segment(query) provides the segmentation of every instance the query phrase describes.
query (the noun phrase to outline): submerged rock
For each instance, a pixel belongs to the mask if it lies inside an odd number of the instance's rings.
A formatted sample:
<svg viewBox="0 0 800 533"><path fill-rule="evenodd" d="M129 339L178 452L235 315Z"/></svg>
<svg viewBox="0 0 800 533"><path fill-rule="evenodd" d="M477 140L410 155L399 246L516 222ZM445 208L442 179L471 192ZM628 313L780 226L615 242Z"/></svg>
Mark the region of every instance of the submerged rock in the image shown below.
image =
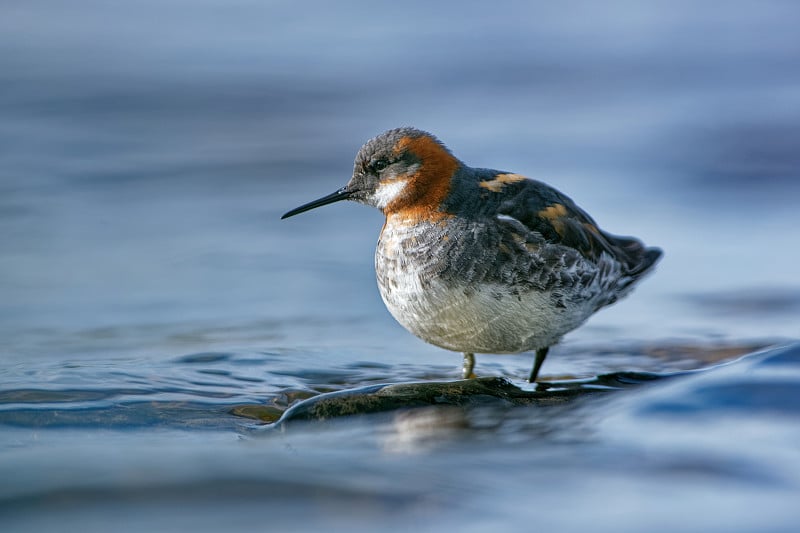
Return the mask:
<svg viewBox="0 0 800 533"><path fill-rule="evenodd" d="M280 426L290 421L311 420L325 420L339 417L383 412L407 408L415 408L427 406L452 406L469 407L483 405L511 406L532 405L548 406L565 402L576 397L613 390L620 385L619 381L611 380L607 383L600 378L587 382L576 382L564 384L539 384L537 390L524 390L504 378L486 377L466 380L439 382L423 382L377 385L319 395L296 404L287 410L275 425ZM651 375L629 374L626 384L633 384L652 379Z"/></svg>

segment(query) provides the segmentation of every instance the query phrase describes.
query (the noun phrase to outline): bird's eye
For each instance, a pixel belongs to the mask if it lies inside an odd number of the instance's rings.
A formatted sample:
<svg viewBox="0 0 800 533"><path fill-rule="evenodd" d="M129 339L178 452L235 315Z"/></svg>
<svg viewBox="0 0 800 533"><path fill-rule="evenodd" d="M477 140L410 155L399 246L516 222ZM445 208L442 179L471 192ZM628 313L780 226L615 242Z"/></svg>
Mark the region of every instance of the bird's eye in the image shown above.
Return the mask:
<svg viewBox="0 0 800 533"><path fill-rule="evenodd" d="M371 164L373 171L378 172L379 172L389 166L389 161L385 159L378 159Z"/></svg>

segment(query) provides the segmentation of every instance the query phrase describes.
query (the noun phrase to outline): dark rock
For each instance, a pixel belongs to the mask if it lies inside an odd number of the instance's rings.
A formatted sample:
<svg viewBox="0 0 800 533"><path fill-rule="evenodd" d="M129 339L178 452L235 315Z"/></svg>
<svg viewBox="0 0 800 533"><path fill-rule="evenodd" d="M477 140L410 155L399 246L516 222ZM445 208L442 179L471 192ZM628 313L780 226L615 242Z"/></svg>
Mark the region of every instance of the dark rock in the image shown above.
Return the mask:
<svg viewBox="0 0 800 533"><path fill-rule="evenodd" d="M604 389L575 386L544 390L523 390L505 379L496 377L481 378L446 382L420 382L369 386L361 388L322 394L296 404L287 410L276 424L280 426L290 421L309 420L325 420L339 417L383 412L406 408L445 405L467 407L483 405L511 406L524 405L550 405L562 403L578 396L600 392Z"/></svg>

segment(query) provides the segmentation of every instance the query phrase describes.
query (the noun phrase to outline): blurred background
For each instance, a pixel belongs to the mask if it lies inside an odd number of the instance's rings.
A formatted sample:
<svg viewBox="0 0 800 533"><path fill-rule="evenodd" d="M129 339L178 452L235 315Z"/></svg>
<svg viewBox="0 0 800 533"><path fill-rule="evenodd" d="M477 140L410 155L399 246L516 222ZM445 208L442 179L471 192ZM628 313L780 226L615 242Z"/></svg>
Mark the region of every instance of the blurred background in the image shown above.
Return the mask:
<svg viewBox="0 0 800 533"><path fill-rule="evenodd" d="M628 301L595 317L594 326L638 322L625 330L655 338L726 336L764 337L796 334L800 289L796 279L800 152L800 51L795 30L799 11L794 2L735 2L724 7L690 2L568 2L564 4L502 2L488 6L419 2L383 7L367 1L340 6L326 3L181 1L125 3L87 0L76 5L47 1L3 2L0 26L2 36L0 120L0 321L2 335L15 352L53 354L42 343L100 342L110 337L112 347L153 342L161 350L166 336L190 337L224 327L268 338L293 346L307 343L322 322L358 321L343 328L377 340L387 334L399 343L425 349L392 322L376 292L371 260L382 215L358 205L337 205L282 223L277 218L286 210L339 188L349 179L354 155L364 141L388 128L409 124L433 132L469 165L509 170L547 181L573 197L609 231L635 235L667 251L659 272Z"/></svg>
<svg viewBox="0 0 800 533"><path fill-rule="evenodd" d="M426 345L403 330L385 310L375 286L372 256L383 218L376 210L341 203L281 222L282 212L341 187L349 179L353 158L363 142L386 129L408 124L434 133L469 165L516 172L550 183L572 197L609 232L634 235L666 251L658 270L630 298L596 316L554 350L543 374L580 378L620 370L664 371L703 366L709 352L730 357L751 348L799 337L800 301L798 230L800 226L800 7L797 2L735 0L727 3L610 1L439 3L412 0L401 3L184 0L102 1L6 0L0 4L0 381L4 420L23 431L6 437L6 446L28 446L31 428L49 427L58 411L68 427L182 426L197 411L130 411L120 420L103 411L134 400L196 406L203 418L239 403L267 401L289 390L319 391L374 382L457 377L460 356ZM528 356L478 357L479 371L522 379L531 367ZM61 434L42 453L61 446Z"/></svg>

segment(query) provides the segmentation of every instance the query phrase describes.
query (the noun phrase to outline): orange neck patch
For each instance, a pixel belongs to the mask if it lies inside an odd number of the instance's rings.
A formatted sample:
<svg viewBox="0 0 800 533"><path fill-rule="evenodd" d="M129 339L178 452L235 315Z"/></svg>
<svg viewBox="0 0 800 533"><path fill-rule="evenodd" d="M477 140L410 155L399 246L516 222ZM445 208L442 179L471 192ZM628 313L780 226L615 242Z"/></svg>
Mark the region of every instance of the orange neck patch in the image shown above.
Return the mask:
<svg viewBox="0 0 800 533"><path fill-rule="evenodd" d="M436 220L447 216L439 208L449 193L451 185L451 179L461 163L439 143L429 136L412 137L406 136L399 140L394 148L396 154L405 151L410 151L420 160L421 164L419 170L408 177L409 181L402 194L384 208L384 212L387 216L392 215L399 215L403 218L413 221L418 220Z"/></svg>

